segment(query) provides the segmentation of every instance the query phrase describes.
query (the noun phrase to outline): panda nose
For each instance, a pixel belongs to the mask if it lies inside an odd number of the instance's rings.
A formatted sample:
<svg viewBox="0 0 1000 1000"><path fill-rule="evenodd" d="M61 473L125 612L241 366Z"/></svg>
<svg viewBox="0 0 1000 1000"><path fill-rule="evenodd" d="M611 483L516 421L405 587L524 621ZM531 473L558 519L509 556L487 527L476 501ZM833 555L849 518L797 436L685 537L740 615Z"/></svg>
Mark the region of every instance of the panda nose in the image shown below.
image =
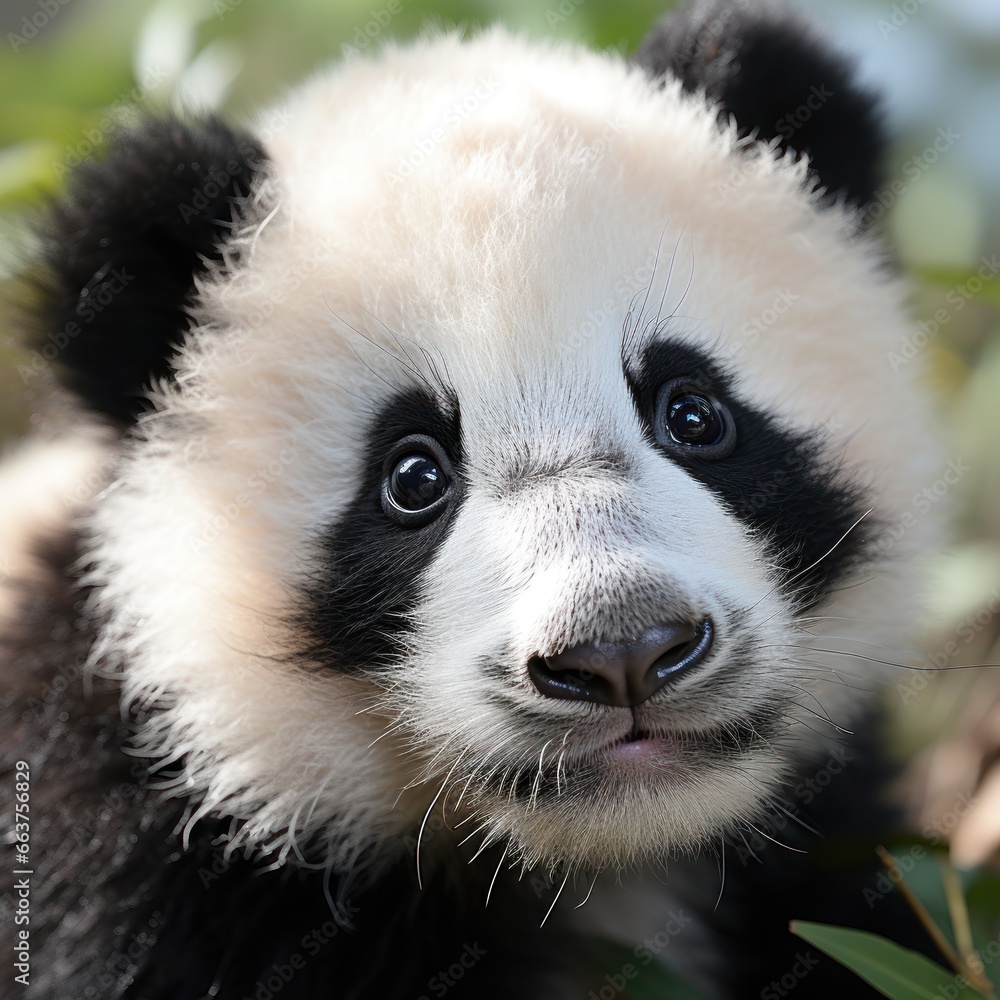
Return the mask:
<svg viewBox="0 0 1000 1000"><path fill-rule="evenodd" d="M533 656L528 663L529 676L540 693L548 697L589 702L620 707L633 707L645 701L667 683L697 668L705 659L712 644L714 633L711 621L707 619L697 625L674 623L649 628L639 639L627 642L582 644L567 649L554 656Z"/></svg>

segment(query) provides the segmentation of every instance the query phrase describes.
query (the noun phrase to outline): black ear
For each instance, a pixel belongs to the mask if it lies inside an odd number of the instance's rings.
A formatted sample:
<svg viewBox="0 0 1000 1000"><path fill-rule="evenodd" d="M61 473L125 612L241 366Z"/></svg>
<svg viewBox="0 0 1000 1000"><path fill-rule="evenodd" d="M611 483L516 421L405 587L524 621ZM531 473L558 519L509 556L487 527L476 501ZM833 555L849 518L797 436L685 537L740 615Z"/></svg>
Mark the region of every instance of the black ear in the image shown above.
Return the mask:
<svg viewBox="0 0 1000 1000"><path fill-rule="evenodd" d="M72 173L65 198L53 207L42 227L42 269L30 318L33 364L52 365L62 373L64 383L96 411L120 423L130 423L146 407L144 389L154 379L169 375L169 359L187 327L187 313L195 278L208 261L221 259L221 248L258 171L265 167L265 155L257 142L212 119L193 126L176 120L150 121L114 137L106 159L86 162Z"/></svg>
<svg viewBox="0 0 1000 1000"><path fill-rule="evenodd" d="M686 91L703 91L719 105L722 118L734 117L742 135L752 135L762 141L778 140L779 147L808 155L813 174L833 197L840 196L862 208L873 199L879 176L879 163L884 143L874 100L853 82L852 67L782 8L763 0L698 0L688 8L664 17L644 40L634 59L654 78L669 74L678 78Z"/></svg>

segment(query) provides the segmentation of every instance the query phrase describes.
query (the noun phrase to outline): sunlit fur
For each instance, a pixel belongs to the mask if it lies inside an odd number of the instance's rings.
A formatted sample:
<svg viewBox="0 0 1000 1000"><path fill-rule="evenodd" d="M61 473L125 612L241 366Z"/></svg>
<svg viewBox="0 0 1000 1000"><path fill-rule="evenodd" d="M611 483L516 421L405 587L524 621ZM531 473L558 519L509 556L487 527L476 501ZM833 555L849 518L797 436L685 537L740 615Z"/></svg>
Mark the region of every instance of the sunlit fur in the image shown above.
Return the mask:
<svg viewBox="0 0 1000 1000"><path fill-rule="evenodd" d="M909 562L935 530L925 517L799 623L765 549L713 494L656 451L641 428L622 370L649 338L667 336L697 345L736 373L739 392L791 428L822 430L831 463L864 489L871 524L896 525L920 487L938 476L916 363L891 373L884 356L906 332L899 289L871 239L855 236L850 212L818 205L803 164L740 148L700 99L657 87L617 58L562 45L529 44L496 29L468 42L449 36L352 60L320 74L260 118L273 168L249 202L244 226L226 250L233 269L201 283L193 330L176 357L177 384L162 388L89 524L100 611L110 616L93 663L123 674L127 707L156 706L138 741L144 753L185 763L173 786L197 802L196 813L237 816L235 842L273 846L284 854L309 842L338 867L397 854L432 806L480 842L509 837L511 861L603 867L695 848L761 814L795 757L836 736L876 673L869 644L832 638L845 633L897 648L908 641L917 594ZM344 676L326 662L304 670L291 620L323 553L316 540L354 498L367 426L384 401L415 382L460 399L466 491L407 630L407 655L389 671ZM677 737L682 763L655 778L597 766L592 755L632 729L631 711L541 698L527 679L526 659L582 642L624 638L663 619L664 609L712 615L719 629L711 661L672 691L639 707L643 729ZM745 739L745 754L722 769L703 760L697 742L740 730L756 707L779 701L787 727L776 741ZM511 794L525 775L537 788L527 801ZM715 683L727 666L741 672L739 685Z"/></svg>

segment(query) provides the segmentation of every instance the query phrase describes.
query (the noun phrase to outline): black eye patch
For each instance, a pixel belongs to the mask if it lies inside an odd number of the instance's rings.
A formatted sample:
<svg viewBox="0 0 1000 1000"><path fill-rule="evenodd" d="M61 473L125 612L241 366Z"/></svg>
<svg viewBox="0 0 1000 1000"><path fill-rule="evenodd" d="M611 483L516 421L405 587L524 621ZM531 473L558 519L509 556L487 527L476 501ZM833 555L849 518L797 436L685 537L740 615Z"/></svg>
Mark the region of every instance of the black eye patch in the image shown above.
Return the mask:
<svg viewBox="0 0 1000 1000"><path fill-rule="evenodd" d="M374 417L361 461L362 474L354 499L319 539L318 569L300 593L302 610L295 623L304 637L303 656L347 673L390 664L399 653L407 616L419 598L422 576L445 536L451 517L461 500L461 436L457 398L444 400L419 389L394 396Z"/></svg>
<svg viewBox="0 0 1000 1000"><path fill-rule="evenodd" d="M733 376L706 353L685 343L662 340L647 344L635 369L625 373L638 412L653 443L664 455L721 498L737 518L756 532L770 547L779 565L784 587L802 607L813 603L836 584L860 557L871 527L866 520L837 544L867 509L861 489L829 458L821 432L805 433L784 426L776 415L741 400Z"/></svg>

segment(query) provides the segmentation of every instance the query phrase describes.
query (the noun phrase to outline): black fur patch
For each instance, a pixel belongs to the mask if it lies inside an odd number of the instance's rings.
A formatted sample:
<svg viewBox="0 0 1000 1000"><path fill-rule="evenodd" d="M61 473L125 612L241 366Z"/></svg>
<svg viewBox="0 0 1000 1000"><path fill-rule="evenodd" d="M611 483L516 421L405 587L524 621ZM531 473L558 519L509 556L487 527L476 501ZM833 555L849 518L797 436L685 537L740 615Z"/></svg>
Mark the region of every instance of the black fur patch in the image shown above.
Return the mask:
<svg viewBox="0 0 1000 1000"><path fill-rule="evenodd" d="M85 163L71 175L66 197L55 206L43 229L43 267L29 321L34 347L45 361L53 361L64 374L64 382L92 409L126 425L148 406L143 390L154 380L169 376L171 355L188 326L187 314L196 274L205 270L205 260L221 260L220 249L266 155L251 135L238 133L213 118L192 126L173 119L148 122L114 137L108 158Z"/></svg>
<svg viewBox="0 0 1000 1000"><path fill-rule="evenodd" d="M419 599L421 576L440 545L461 498L461 482L456 483L450 508L424 528L404 528L390 519L382 509L380 494L385 458L399 440L414 433L435 438L446 450L455 472L460 479L462 454L458 402L453 398L444 405L428 391L416 390L395 396L374 418L362 460L362 479L355 498L321 540L319 558L324 570L305 588L304 611L297 623L307 637L303 654L346 672L376 668L390 663L400 650L399 636L407 627L406 617Z"/></svg>
<svg viewBox="0 0 1000 1000"><path fill-rule="evenodd" d="M627 373L639 414L649 427L655 411L657 390L668 380L681 379L710 391L727 406L736 424L737 444L730 456L716 460L700 457L697 447L681 453L675 450L665 454L719 496L740 520L756 531L777 562L783 589L805 608L827 593L861 557L871 527L867 519L836 544L865 512L862 491L828 456L821 433L805 434L785 428L771 416L742 402L731 375L694 346L660 339L645 347L638 371Z"/></svg>
<svg viewBox="0 0 1000 1000"><path fill-rule="evenodd" d="M890 887L875 853L876 844L891 844L901 836L900 810L890 805L886 791L899 776L881 749L887 741L883 718L871 713L857 722L854 734L809 759L802 759L774 810L725 845L725 886L719 908L705 915L715 929L725 961L717 968L719 995L735 1000L756 1000L795 994L815 1000L873 1000L882 995L839 964L790 932L789 920L813 921L864 930L884 936L947 965L898 890ZM791 990L781 977L793 977L799 981Z"/></svg>
<svg viewBox="0 0 1000 1000"><path fill-rule="evenodd" d="M778 6L758 0L702 0L666 17L646 37L634 59L653 77L674 74L688 92L703 91L720 106L720 119L735 118L741 134L767 142L776 140L781 149L807 154L814 174L831 195L840 195L861 208L871 202L879 180L879 162L885 145L874 99L854 84L850 65Z"/></svg>
<svg viewBox="0 0 1000 1000"><path fill-rule="evenodd" d="M483 906L496 861L471 868L457 855L461 885L438 868L418 891L412 849L372 885L348 887L344 874L284 867L268 871L265 860L223 856L229 819L199 822L185 847L180 835L189 801L163 798L147 777L151 762L124 752L132 730L121 718L118 684L106 680L85 684L81 673L98 626L83 613L87 594L76 586L72 567L78 555L73 539L40 553L44 576L21 588L22 606L15 625L0 633L0 836L11 844L16 761L28 763L31 835L29 840L31 985L26 995L37 1000L173 1000L211 996L223 1000L279 996L284 1000L399 998L438 995L450 980L449 996L474 998L545 997L543 970L571 976L584 959L560 930L538 928L549 902L513 879L497 885L488 911ZM0 926L13 929L14 894L0 892ZM337 922L326 895L339 900L350 927Z"/></svg>

